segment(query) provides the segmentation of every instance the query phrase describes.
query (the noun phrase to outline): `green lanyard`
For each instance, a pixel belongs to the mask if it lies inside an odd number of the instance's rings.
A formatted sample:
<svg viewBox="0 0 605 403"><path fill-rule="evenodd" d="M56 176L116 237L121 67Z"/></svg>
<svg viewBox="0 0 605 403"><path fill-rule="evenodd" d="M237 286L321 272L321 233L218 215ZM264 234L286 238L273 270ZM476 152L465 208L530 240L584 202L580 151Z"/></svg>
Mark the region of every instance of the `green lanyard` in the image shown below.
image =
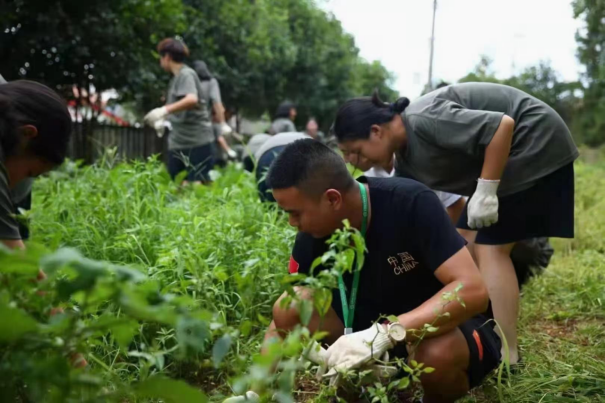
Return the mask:
<svg viewBox="0 0 605 403"><path fill-rule="evenodd" d="M355 270L352 287L350 300L348 304L347 303L346 291L344 281L341 274L338 280L345 328L345 335L353 332L353 325L356 301L360 275L360 270ZM368 196L365 187L362 183L358 183L362 200L362 218L361 235L365 238L367 226L368 214Z"/></svg>

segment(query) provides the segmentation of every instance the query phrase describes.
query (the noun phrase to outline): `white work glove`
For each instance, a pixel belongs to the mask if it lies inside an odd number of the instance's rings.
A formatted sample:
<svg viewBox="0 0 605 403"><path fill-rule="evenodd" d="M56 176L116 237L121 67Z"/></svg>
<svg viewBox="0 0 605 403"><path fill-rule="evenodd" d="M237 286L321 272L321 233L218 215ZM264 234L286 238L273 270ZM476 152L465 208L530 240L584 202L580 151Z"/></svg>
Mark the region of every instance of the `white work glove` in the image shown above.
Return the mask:
<svg viewBox="0 0 605 403"><path fill-rule="evenodd" d="M479 229L488 227L498 221L498 201L497 192L500 181L498 180L485 180L480 178L475 192L468 203L468 226L472 229Z"/></svg>
<svg viewBox="0 0 605 403"><path fill-rule="evenodd" d="M245 395L235 396L228 398L223 401L223 403L256 403L260 401L260 398L258 394L252 391L248 391Z"/></svg>
<svg viewBox="0 0 605 403"><path fill-rule="evenodd" d="M163 119L159 119L161 120L156 121L153 126L156 131L158 137L161 138L164 136L166 128L169 127L169 122L165 122L167 121Z"/></svg>
<svg viewBox="0 0 605 403"><path fill-rule="evenodd" d="M340 374L333 368L326 374L324 374L327 368L328 355L327 350L322 347L314 340L301 358L301 360L306 359L320 366L320 369L317 375L318 379L322 378L329 380L330 385L337 387L341 379ZM370 364L368 369L372 370L375 378L390 378L398 373L398 368L394 366L374 364ZM389 355L386 351L381 359L384 363L389 361Z"/></svg>
<svg viewBox="0 0 605 403"><path fill-rule="evenodd" d="M229 159L233 160L237 159L237 152L232 149L229 149L227 152Z"/></svg>
<svg viewBox="0 0 605 403"><path fill-rule="evenodd" d="M226 135L231 134L233 130L229 125L224 122L223 122L220 127L221 129L221 133L222 135Z"/></svg>
<svg viewBox="0 0 605 403"><path fill-rule="evenodd" d="M156 122L159 120L163 119L168 115L168 111L166 107L164 105L163 107L152 109L144 118L145 123L146 123L151 126L154 127Z"/></svg>
<svg viewBox="0 0 605 403"><path fill-rule="evenodd" d="M369 329L341 336L326 352L325 357L329 368L339 371L355 369L360 367L374 359L379 359L390 349L394 347L394 343L389 336L386 329L381 324L373 324Z"/></svg>

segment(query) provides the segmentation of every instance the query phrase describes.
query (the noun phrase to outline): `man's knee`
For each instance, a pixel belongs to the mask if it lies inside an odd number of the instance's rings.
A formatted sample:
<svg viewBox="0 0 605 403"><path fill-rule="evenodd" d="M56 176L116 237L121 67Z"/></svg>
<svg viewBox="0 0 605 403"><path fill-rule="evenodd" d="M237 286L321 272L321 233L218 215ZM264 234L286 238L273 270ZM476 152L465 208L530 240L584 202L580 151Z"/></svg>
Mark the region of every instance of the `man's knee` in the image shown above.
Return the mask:
<svg viewBox="0 0 605 403"><path fill-rule="evenodd" d="M423 363L425 367L431 367L435 369L432 373L422 375L421 380L425 391L428 392L461 395L468 391L469 387L467 372L470 360L468 347L464 335L457 327L455 330L441 336L423 341L414 353L414 358L418 363Z"/></svg>

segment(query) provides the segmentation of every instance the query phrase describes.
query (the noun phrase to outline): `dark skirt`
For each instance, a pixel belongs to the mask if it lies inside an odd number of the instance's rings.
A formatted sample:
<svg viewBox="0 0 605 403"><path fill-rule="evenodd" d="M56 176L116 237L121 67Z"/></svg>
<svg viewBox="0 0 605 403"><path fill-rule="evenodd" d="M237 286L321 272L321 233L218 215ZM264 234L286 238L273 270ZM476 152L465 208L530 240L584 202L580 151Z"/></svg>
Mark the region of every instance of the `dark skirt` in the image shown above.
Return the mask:
<svg viewBox="0 0 605 403"><path fill-rule="evenodd" d="M538 180L532 187L514 194L499 198L498 222L489 227L477 230L476 244L496 245L506 244L531 238L546 237L574 238L574 172L573 163L571 163ZM468 226L467 204L457 224L458 228L470 230Z"/></svg>

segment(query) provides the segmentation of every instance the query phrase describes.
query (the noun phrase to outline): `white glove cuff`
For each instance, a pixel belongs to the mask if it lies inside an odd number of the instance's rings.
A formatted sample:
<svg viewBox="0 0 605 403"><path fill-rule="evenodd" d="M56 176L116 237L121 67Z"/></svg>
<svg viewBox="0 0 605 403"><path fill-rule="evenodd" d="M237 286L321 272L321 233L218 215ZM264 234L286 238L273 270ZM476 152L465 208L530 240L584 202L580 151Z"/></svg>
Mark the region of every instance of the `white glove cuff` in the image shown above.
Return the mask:
<svg viewBox="0 0 605 403"><path fill-rule="evenodd" d="M386 350L390 349L394 347L394 343L384 329L380 329L376 337L372 343L371 350L372 348L372 354L374 359L380 359L380 356L375 356L375 354L382 354Z"/></svg>
<svg viewBox="0 0 605 403"><path fill-rule="evenodd" d="M323 364L326 360L326 351L317 341L313 341L309 348L307 356L308 360L314 363L319 365Z"/></svg>
<svg viewBox="0 0 605 403"><path fill-rule="evenodd" d="M492 195L496 195L500 182L500 180L488 180L480 178L479 177L476 192L480 192L480 193Z"/></svg>

